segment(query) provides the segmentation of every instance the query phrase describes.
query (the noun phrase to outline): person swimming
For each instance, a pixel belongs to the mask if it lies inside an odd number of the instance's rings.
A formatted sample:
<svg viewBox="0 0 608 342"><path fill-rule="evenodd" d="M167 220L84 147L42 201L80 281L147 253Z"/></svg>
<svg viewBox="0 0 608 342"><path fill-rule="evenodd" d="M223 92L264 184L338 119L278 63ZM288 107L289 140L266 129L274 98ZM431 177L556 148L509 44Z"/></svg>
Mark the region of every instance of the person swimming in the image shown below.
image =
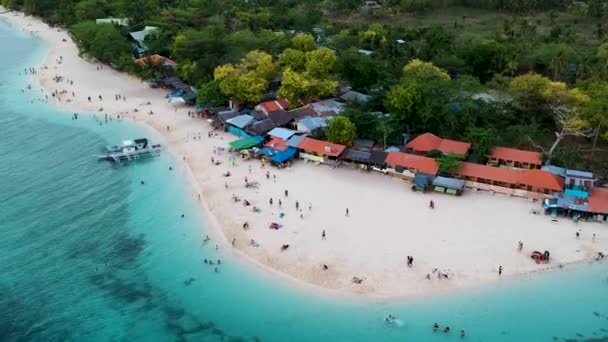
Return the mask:
<svg viewBox="0 0 608 342"><path fill-rule="evenodd" d="M433 325L433 330L436 331L439 329L439 324L435 322Z"/></svg>
<svg viewBox="0 0 608 342"><path fill-rule="evenodd" d="M443 331L445 333L449 333L450 331L450 330L449 326L446 326Z"/></svg>

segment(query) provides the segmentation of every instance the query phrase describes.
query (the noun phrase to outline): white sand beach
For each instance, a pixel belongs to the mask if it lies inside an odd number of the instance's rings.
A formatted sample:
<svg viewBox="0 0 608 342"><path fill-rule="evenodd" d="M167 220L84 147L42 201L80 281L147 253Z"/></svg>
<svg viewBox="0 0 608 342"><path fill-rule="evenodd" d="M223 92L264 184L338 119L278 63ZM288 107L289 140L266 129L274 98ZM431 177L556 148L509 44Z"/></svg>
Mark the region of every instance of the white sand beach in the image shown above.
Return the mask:
<svg viewBox="0 0 608 342"><path fill-rule="evenodd" d="M200 195L201 208L213 231L211 244L218 243L253 262L296 281L328 289L377 297L413 296L485 284L550 268L558 269L562 265L593 260L599 251L608 252L608 225L596 223L575 223L564 218L554 223L549 216L531 214L532 209L541 210L540 205L523 199L466 190L462 197L413 193L407 182L377 173L369 173L345 167L337 169L296 161L291 168L279 170L273 167L262 168L259 161L238 161L237 167L229 166L229 153L214 154L215 146L224 147L236 137L222 132L208 139L210 127L207 121L187 114L193 108L169 106L164 99L166 91L152 88L138 79L81 59L76 46L64 30L50 27L34 18L13 12L0 15L18 29L31 32L48 42L49 52L35 76L49 99L70 112L119 115L146 125L157 131L168 148L184 166L184 176L191 180L193 201ZM551 252L552 263L538 266L529 256L534 250ZM262 209L259 213L232 200L233 194ZM257 189L245 188L245 177L261 184ZM280 230L268 229L272 221L284 225ZM406 267L406 256L414 256L413 267ZM51 94L56 91L66 91L58 101ZM223 162L218 166L211 164L211 156ZM449 274L449 279L438 279L438 272ZM431 210L427 205L432 198L437 208ZM353 277L362 278L362 284L353 284ZM226 178L221 175L229 169L233 176ZM63 76L63 82L55 82L54 76ZM522 252L517 249L520 239L524 244ZM291 245L286 251L280 251L283 244ZM502 276L497 275L499 266L504 267ZM41 92L34 82L32 91ZM242 229L245 222L249 224L249 230ZM578 229L581 235L579 239L574 236ZM249 245L253 238L258 247ZM117 93L126 99L116 100ZM294 208L297 200L301 211ZM264 175L269 170L270 180Z"/></svg>

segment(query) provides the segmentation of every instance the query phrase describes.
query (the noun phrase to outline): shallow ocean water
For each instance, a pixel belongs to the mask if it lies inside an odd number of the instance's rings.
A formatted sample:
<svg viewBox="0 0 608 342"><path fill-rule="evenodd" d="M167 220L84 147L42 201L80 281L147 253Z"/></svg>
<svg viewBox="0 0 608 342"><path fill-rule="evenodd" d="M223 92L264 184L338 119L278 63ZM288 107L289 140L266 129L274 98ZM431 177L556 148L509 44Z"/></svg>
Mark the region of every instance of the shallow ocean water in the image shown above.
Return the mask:
<svg viewBox="0 0 608 342"><path fill-rule="evenodd" d="M36 65L41 59L45 48L41 42L27 34L13 31L0 20L0 47L10 47L10 53L0 53L0 341L405 341L458 340L458 329L465 328L468 341L608 341L608 264L597 264L516 281L505 281L494 286L417 299L381 300L336 297L290 286L290 282L259 272L254 266L210 246L201 246L206 227L198 215L194 199L188 192L182 171L167 154L153 160L123 167L96 161L92 156L100 147L127 138L150 135L143 129L125 122L112 122L101 126L88 115L72 121L71 116L37 100L37 90L21 93L28 81L22 74L24 67ZM388 326L381 320L389 312L399 317L404 326ZM453 329L451 334L433 333L430 326L436 321ZM222 260L219 274L201 261L205 258Z"/></svg>

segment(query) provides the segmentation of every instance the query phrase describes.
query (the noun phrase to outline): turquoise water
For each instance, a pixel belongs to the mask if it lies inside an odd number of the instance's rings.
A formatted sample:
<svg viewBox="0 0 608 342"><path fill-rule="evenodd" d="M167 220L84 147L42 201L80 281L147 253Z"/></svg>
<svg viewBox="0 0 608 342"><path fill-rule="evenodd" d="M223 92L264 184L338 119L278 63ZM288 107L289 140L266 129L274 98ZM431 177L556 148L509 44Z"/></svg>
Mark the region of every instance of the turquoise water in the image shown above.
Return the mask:
<svg viewBox="0 0 608 342"><path fill-rule="evenodd" d="M182 173L167 154L154 160L123 167L98 162L90 156L100 147L127 137L147 135L145 131L123 121L100 125L90 116L71 121L71 113L64 113L37 101L36 91L20 93L27 81L17 74L26 66L37 64L45 50L42 44L28 35L14 32L0 21L0 46L11 51L0 55L0 341L441 341L458 340L458 329L465 328L468 341L608 341L608 264L596 264L519 281L506 281L490 288L476 289L428 298L393 300L370 300L329 296L306 290L289 288L289 283L260 273L251 266L209 246L200 247L205 227L198 216L194 200L187 190ZM403 327L387 326L381 320L388 311L396 315L404 322ZM453 329L451 334L433 333L430 326L436 321ZM222 260L219 274L201 261L205 258Z"/></svg>

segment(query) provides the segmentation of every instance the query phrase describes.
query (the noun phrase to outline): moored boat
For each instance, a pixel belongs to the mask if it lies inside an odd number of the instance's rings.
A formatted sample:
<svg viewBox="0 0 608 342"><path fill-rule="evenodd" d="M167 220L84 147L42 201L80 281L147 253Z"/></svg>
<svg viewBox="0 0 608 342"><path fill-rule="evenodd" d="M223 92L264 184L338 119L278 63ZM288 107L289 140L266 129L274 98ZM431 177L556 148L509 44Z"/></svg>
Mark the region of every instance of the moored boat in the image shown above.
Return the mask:
<svg viewBox="0 0 608 342"><path fill-rule="evenodd" d="M96 155L97 159L113 161L115 162L135 160L145 158L159 156L162 148L160 144L150 144L147 138L143 138L139 139L122 141L121 145L111 146L107 146L102 154Z"/></svg>

